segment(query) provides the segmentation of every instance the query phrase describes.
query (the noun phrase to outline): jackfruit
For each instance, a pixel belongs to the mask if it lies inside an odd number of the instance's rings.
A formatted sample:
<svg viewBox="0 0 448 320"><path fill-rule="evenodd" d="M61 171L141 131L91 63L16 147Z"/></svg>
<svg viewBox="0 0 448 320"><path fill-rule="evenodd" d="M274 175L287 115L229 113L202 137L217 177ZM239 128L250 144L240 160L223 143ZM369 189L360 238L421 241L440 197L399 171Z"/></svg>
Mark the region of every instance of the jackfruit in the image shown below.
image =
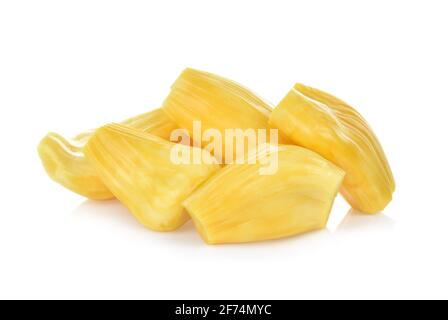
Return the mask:
<svg viewBox="0 0 448 320"><path fill-rule="evenodd" d="M322 91L297 83L293 88L274 110L270 117L270 124L278 128L299 145L314 151L342 168L347 174L340 192L355 210L372 214L383 210L391 200L395 187L394 179L385 154L377 138L364 118L353 108L341 100Z"/></svg>
<svg viewBox="0 0 448 320"><path fill-rule="evenodd" d="M229 163L235 160L237 156L235 147L226 155L225 145L230 146L230 138L225 139L225 129L240 129L244 131L250 129L269 129L268 119L273 109L269 104L248 89L235 82L210 73L187 68L181 74L172 86L170 93L164 102L162 108L171 119L181 128L185 128L198 146L201 146L212 152L221 163ZM205 133L209 129L218 131L224 139L221 147L209 149L210 140ZM266 142L286 144L292 143L285 135L278 135L278 141L274 141L274 139L268 130L264 141L257 139L257 144ZM199 138L194 126L194 121L200 121ZM246 135L246 147L248 139Z"/></svg>
<svg viewBox="0 0 448 320"><path fill-rule="evenodd" d="M314 152L298 146L282 145L277 148L259 148L258 153L251 149L247 162L239 164L236 162L225 167L208 180L197 190L184 201L184 206L189 213L200 235L206 243L214 244L247 242L281 238L319 229L325 228L334 199L344 178L344 171ZM260 169L271 166L277 169L261 174ZM256 155L257 163L249 162Z"/></svg>
<svg viewBox="0 0 448 320"><path fill-rule="evenodd" d="M38 152L44 167L50 178L70 190L88 198L96 200L104 200L113 198L114 196L103 183L94 169L84 155L83 149L95 130L89 130L78 135L73 139L67 139L56 133L48 133L40 142L38 148ZM142 114L124 121L123 124L133 127L139 130L153 134L168 140L172 131L176 129L176 125L167 117L161 109L156 110Z"/></svg>
<svg viewBox="0 0 448 320"><path fill-rule="evenodd" d="M220 168L215 158L206 151L201 149L170 142L153 135L145 133L123 125L111 124L98 129L90 139L84 149L87 158L108 188L130 211L140 223L153 230L160 231L168 231L176 229L188 220L188 215L182 207L182 202L204 181ZM198 152L203 160L197 164L192 162L178 163L172 158L174 150L180 153L191 154Z"/></svg>

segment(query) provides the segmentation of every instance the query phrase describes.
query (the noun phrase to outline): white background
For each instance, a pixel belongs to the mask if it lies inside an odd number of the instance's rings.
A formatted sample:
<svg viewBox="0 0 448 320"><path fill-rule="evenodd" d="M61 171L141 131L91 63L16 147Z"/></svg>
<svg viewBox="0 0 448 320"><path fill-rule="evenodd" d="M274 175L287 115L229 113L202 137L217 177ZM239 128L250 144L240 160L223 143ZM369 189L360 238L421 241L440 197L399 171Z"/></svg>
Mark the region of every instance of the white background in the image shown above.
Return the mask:
<svg viewBox="0 0 448 320"><path fill-rule="evenodd" d="M447 167L448 81L448 9L445 1L167 1L0 1L0 140L1 144L0 271L0 298L356 298L448 298L448 209ZM241 82L275 105L297 81L331 92L352 104L369 120L387 153L398 184L394 199L382 214L375 216L347 214L349 207L341 198L336 201L328 230L283 240L246 245L208 246L202 242L191 224L174 233L156 233L142 228L118 202L94 203L64 189L47 178L36 152L37 143L49 130L68 135L159 107L176 77L187 66L210 71Z"/></svg>

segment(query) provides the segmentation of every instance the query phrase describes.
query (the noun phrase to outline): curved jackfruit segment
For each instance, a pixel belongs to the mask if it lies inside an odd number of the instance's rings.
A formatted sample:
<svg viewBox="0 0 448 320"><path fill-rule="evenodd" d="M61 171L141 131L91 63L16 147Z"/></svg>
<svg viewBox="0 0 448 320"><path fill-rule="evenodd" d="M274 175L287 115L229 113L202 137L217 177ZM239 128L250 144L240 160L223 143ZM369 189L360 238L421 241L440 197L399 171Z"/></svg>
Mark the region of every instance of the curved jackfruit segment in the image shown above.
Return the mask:
<svg viewBox="0 0 448 320"><path fill-rule="evenodd" d="M49 176L55 181L72 191L91 199L102 200L113 198L113 196L98 176L95 170L89 163L85 157L83 151L83 147L78 144L76 140L70 141L56 133L48 133L39 144L38 151L44 167Z"/></svg>
<svg viewBox="0 0 448 320"><path fill-rule="evenodd" d="M354 209L366 213L376 213L384 209L391 200L395 187L394 179L385 154L377 138L366 121L357 111L341 100L319 90L299 84L293 88L274 110L270 117L270 124L278 128L291 138L297 144L316 152L345 170L347 174L341 189L341 193Z"/></svg>
<svg viewBox="0 0 448 320"><path fill-rule="evenodd" d="M272 110L271 105L248 89L237 83L217 75L193 69L187 68L181 74L172 86L170 93L164 102L162 108L171 119L181 128L187 129L190 135L197 145L209 150L223 163L229 163L236 159L237 155L233 147L233 154L226 157L225 144L230 145L232 137L226 139L225 129L240 129L244 131L250 129L269 129L268 119ZM279 134L278 141L271 141L271 134L268 130L263 142L257 137L257 144L261 144L266 142L287 144L291 142L286 136ZM212 133L217 130L224 139L221 147L215 144L216 148L208 148L214 141ZM200 127L193 126L200 121ZM245 142L247 146L249 138L246 137ZM246 154L249 148L245 148Z"/></svg>
<svg viewBox="0 0 448 320"><path fill-rule="evenodd" d="M44 167L49 177L61 185L74 192L91 199L96 200L105 200L113 198L113 195L103 183L84 155L83 149L95 130L89 130L78 135L73 139L67 139L56 133L48 133L40 142L38 148L38 152ZM178 127L167 117L161 109L156 110L142 114L124 121L123 124L130 126L142 131L147 132L168 140L172 131Z"/></svg>
<svg viewBox="0 0 448 320"><path fill-rule="evenodd" d="M225 167L207 181L189 197L184 202L184 206L188 211L204 241L210 244L237 243L273 239L290 236L318 229L325 228L332 205L344 177L344 171L317 154L301 147L289 145L283 145L276 148L260 149L256 155L257 163L250 162L251 155L247 162L240 164L236 162ZM260 169L265 167L278 168L262 175Z"/></svg>
<svg viewBox="0 0 448 320"><path fill-rule="evenodd" d="M175 230L187 221L189 217L182 206L182 202L204 181L220 168L213 156L201 149L173 143L155 136L122 125L112 124L98 129L91 138L84 149L85 153L91 164L96 170L104 183L108 188L130 211L144 226L157 231L166 231ZM173 155L183 154L192 156L195 152L200 154L202 161L196 163L188 161L183 162L177 161Z"/></svg>

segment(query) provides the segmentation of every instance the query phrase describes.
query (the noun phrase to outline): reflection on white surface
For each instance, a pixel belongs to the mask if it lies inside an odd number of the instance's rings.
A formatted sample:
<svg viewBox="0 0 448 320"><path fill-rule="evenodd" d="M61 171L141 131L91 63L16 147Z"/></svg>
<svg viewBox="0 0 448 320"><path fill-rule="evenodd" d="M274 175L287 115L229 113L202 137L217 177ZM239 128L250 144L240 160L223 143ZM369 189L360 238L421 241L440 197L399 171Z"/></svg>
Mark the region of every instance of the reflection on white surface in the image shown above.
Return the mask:
<svg viewBox="0 0 448 320"><path fill-rule="evenodd" d="M135 228L139 226L136 220L129 213L129 212L118 200L114 199L115 200L98 201L86 200L79 205L73 212L76 216L88 215L90 219L106 219L109 221L117 222L125 227L130 227Z"/></svg>
<svg viewBox="0 0 448 320"><path fill-rule="evenodd" d="M286 238L268 241L243 244L208 246L204 244L191 221L187 222L184 226L174 232L157 232L149 230L141 225L118 200L98 201L86 200L73 211L76 216L86 218L88 223L93 223L100 228L116 228L118 233L125 233L125 229L132 229L133 234L137 233L153 242L159 241L166 245L185 247L238 248L250 248L251 251L265 250L270 247L283 248L287 250L292 247L304 249L308 248L312 249L333 239L359 232L365 234L373 232L383 233L394 230L395 221L389 217L382 213L374 215L363 214L351 209L345 214L338 210L330 220L326 229ZM220 252L227 249L219 249Z"/></svg>
<svg viewBox="0 0 448 320"><path fill-rule="evenodd" d="M140 224L128 210L118 200L98 201L86 200L73 211L74 214L78 216L86 216L87 220L103 220L98 222L103 224L103 228L116 228L118 232L122 228L132 229L133 234L140 233L143 237L147 237L149 241L162 241L166 244L170 244L182 246L199 246L204 244L195 230L193 223L190 221L174 232L161 232L153 231ZM104 220L108 220L106 224Z"/></svg>
<svg viewBox="0 0 448 320"><path fill-rule="evenodd" d="M389 231L393 230L395 225L395 221L391 218L387 216L383 213L379 213L374 215L364 214L357 211L353 209L350 209L345 217L336 229L336 233L342 233L340 232L348 233L361 231L361 232L369 230L382 231Z"/></svg>

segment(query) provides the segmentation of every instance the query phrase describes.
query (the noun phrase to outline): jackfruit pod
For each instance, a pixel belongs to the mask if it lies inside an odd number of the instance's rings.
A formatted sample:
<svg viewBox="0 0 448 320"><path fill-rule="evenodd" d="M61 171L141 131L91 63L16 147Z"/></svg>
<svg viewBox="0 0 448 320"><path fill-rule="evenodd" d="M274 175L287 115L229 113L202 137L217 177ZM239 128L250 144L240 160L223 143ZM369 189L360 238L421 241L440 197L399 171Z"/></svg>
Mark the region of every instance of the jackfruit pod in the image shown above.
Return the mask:
<svg viewBox="0 0 448 320"><path fill-rule="evenodd" d="M214 244L247 242L281 238L319 229L325 228L334 199L337 194L345 173L339 168L316 153L298 146L283 145L276 148L269 147L260 149L256 154L252 149L246 163L229 164L208 180L197 190L184 201L184 206L192 218L198 231L206 243ZM269 168L273 169L262 173L262 169ZM257 161L252 161L254 153Z"/></svg>
<svg viewBox="0 0 448 320"><path fill-rule="evenodd" d="M111 124L98 129L90 139L84 149L86 156L107 187L130 211L140 223L153 230L160 231L168 231L176 229L188 220L188 215L182 207L182 202L204 181L220 168L213 156L204 150L170 142L153 135L144 133L126 126L115 124ZM190 162L177 162L173 157L174 153L192 154L198 152L203 160L197 164Z"/></svg>
<svg viewBox="0 0 448 320"><path fill-rule="evenodd" d="M217 130L224 139L226 129L240 129L244 131L251 129L269 129L268 121L272 108L268 103L246 88L235 82L213 74L188 68L181 73L181 74L172 86L170 93L164 102L162 107L165 112L180 128L186 129L197 144L210 151L222 162L231 162L237 158L235 146L231 149L226 159L226 144L230 145L229 141L223 141L222 146L214 145L209 149L210 144L215 139L209 137L206 132L210 130ZM267 130L265 141L257 138L256 144L265 142L287 144L292 142L285 136L280 135L277 141L271 141L270 131ZM194 123L200 120L200 128L195 128ZM245 141L247 147L250 138L246 136ZM247 152L249 148L244 150Z"/></svg>
<svg viewBox="0 0 448 320"><path fill-rule="evenodd" d="M274 110L270 117L270 123L286 134L297 144L316 152L345 170L347 174L340 192L355 210L372 214L383 210L391 200L395 187L394 179L385 154L377 138L364 118L353 108L341 100L317 89L305 86L297 83L293 88Z"/></svg>
<svg viewBox="0 0 448 320"><path fill-rule="evenodd" d="M95 130L89 130L78 135L73 139L67 139L56 133L48 133L40 142L38 148L38 152L45 170L51 179L70 190L81 195L94 200L105 200L114 198L113 195L103 183L84 155L83 149ZM172 131L176 129L176 125L167 117L161 109L156 110L142 114L124 121L123 124L130 126L142 131L147 132L168 140Z"/></svg>

